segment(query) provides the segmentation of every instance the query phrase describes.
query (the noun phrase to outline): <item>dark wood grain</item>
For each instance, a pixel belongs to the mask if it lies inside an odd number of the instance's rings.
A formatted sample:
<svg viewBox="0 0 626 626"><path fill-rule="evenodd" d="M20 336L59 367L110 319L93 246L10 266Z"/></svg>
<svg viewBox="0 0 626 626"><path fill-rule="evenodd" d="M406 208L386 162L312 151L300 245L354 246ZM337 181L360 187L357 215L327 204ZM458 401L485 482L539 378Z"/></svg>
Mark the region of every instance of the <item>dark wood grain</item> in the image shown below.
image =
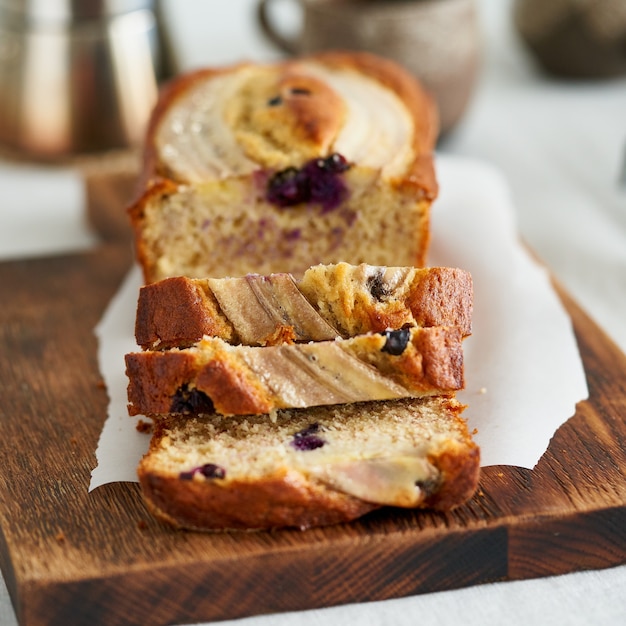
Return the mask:
<svg viewBox="0 0 626 626"><path fill-rule="evenodd" d="M171 531L161 526L146 513L136 484L108 484L89 494L87 490L97 442L106 414L107 396L97 368L94 327L131 264L132 248L123 210L132 180L92 179L89 186L93 220L103 238L98 248L83 254L0 264L0 410L2 429L0 440L0 562L20 625L108 625L184 623L391 598L500 580L531 578L589 568L603 568L626 562L626 358L561 289L561 294L573 320L589 382L590 398L578 405L576 415L560 428L535 470L496 466L483 471L479 493L465 506L449 514L381 510L351 524L313 530L228 534L202 534Z"/></svg>

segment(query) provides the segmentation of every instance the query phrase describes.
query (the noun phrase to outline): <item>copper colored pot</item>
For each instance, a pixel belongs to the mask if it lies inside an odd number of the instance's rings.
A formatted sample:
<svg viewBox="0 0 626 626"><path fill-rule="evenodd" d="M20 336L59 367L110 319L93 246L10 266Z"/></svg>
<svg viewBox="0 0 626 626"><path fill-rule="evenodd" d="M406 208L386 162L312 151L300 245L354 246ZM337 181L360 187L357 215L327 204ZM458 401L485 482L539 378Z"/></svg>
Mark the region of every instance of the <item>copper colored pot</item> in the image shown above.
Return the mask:
<svg viewBox="0 0 626 626"><path fill-rule="evenodd" d="M158 82L173 70L158 10L151 0L0 0L0 142L34 156L47 158L128 146L141 140L147 118L156 98Z"/></svg>

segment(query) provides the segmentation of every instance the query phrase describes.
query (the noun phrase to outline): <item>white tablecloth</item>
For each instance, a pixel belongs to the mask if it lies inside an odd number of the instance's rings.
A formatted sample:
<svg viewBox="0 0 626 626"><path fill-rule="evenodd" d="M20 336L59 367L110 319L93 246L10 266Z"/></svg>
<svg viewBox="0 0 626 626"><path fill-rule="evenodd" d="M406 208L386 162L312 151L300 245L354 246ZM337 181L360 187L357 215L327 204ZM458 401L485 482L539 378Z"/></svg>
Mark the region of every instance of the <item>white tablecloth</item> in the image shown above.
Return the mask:
<svg viewBox="0 0 626 626"><path fill-rule="evenodd" d="M559 82L545 78L537 70L513 34L510 19L510 0L481 0L486 46L484 72L471 107L461 125L440 147L441 152L483 158L501 169L507 179L518 214L520 233L560 281L621 348L626 351L626 103L626 79L592 83ZM499 583L390 601L222 622L226 626L316 626L449 625L462 623L466 626L553 624L618 626L626 623L626 566L528 581ZM81 215L84 200L79 181L71 171L52 176L46 171L0 164L0 259L88 247L93 241ZM198 0L169 0L168 13L184 67L227 62L243 58L266 59L278 56L255 28L251 10L254 0L232 0L222 4ZM62 206L63 227L46 225L40 194ZM16 626L15 618L5 586L0 583L0 626ZM15 176L23 176L32 194L20 192L19 211Z"/></svg>

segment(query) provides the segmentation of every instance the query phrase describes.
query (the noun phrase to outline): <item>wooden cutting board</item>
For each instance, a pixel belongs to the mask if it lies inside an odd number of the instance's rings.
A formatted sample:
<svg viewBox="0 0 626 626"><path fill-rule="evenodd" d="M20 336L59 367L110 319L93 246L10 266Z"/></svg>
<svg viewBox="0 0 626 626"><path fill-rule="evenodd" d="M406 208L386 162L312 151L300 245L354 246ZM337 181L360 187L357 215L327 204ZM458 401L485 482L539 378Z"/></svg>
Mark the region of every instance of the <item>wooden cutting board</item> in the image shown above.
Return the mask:
<svg viewBox="0 0 626 626"><path fill-rule="evenodd" d="M203 534L171 531L158 524L146 512L136 484L111 484L87 493L96 446L106 414L107 396L99 375L93 329L132 263L131 245L124 210L129 191L129 180L107 177L89 181L90 213L103 242L95 250L75 255L0 264L0 409L2 429L0 440L0 563L20 624L90 625L164 624L215 620L397 597L500 580L524 579L593 568L603 568L626 562L626 358L561 289L561 296L572 317L588 378L590 398L578 405L576 415L559 429L535 471L506 466L485 468L478 493L467 505L450 514L381 510L353 523L322 529L230 534Z"/></svg>

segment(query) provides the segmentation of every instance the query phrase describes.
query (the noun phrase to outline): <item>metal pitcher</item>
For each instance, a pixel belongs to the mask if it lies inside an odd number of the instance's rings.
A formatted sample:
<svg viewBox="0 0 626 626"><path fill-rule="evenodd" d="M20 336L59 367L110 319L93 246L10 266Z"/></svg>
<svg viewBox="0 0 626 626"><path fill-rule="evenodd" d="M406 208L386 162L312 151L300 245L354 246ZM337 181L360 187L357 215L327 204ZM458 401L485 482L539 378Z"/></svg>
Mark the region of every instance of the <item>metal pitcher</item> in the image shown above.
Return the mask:
<svg viewBox="0 0 626 626"><path fill-rule="evenodd" d="M158 5L152 0L0 0L0 142L36 157L48 158L129 146L140 142L150 112L156 100L159 82L173 73L176 69Z"/></svg>

